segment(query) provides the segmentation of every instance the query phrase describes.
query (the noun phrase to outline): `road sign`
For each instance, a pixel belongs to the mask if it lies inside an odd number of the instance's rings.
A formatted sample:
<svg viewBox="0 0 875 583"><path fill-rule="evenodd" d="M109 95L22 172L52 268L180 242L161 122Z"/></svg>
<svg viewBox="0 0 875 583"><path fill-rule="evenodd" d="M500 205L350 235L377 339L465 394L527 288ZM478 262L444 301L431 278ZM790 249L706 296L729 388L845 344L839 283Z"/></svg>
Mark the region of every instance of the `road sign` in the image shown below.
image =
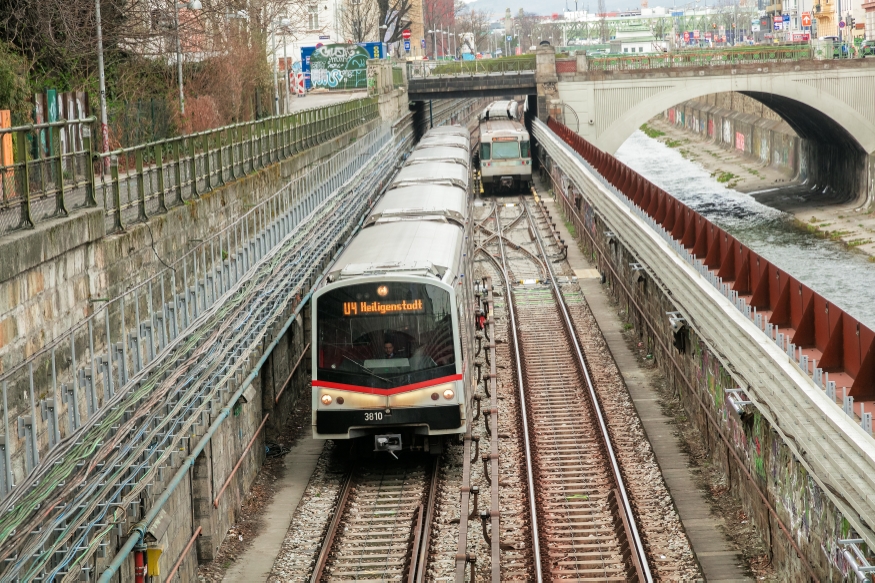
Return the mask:
<svg viewBox="0 0 875 583"><path fill-rule="evenodd" d="M839 22L839 26L840 28L844 28L846 25L845 20L844 22L843 20Z"/></svg>
<svg viewBox="0 0 875 583"><path fill-rule="evenodd" d="M790 21L790 15L788 14L782 14L783 20L784 23L789 23Z"/></svg>
<svg viewBox="0 0 875 583"><path fill-rule="evenodd" d="M512 41L513 37L512 35L507 35L506 40L508 41Z"/></svg>
<svg viewBox="0 0 875 583"><path fill-rule="evenodd" d="M801 23L803 27L810 27L811 25L811 16L810 12L803 12L801 16Z"/></svg>
<svg viewBox="0 0 875 583"><path fill-rule="evenodd" d="M695 40L699 40L700 38L700 32L699 30L695 30L694 32L693 30L693 37Z"/></svg>
<svg viewBox="0 0 875 583"><path fill-rule="evenodd" d="M411 38L411 31L408 29L406 29L402 31L402 35L403 39L407 40Z"/></svg>
<svg viewBox="0 0 875 583"><path fill-rule="evenodd" d="M411 49L411 45L410 40L404 40L404 48L406 52L409 52Z"/></svg>
<svg viewBox="0 0 875 583"><path fill-rule="evenodd" d="M688 32L684 32L684 42L688 42L687 43L690 41L690 33Z"/></svg>
<svg viewBox="0 0 875 583"><path fill-rule="evenodd" d="M421 39L421 48L424 49L426 48L426 41L425 39Z"/></svg>

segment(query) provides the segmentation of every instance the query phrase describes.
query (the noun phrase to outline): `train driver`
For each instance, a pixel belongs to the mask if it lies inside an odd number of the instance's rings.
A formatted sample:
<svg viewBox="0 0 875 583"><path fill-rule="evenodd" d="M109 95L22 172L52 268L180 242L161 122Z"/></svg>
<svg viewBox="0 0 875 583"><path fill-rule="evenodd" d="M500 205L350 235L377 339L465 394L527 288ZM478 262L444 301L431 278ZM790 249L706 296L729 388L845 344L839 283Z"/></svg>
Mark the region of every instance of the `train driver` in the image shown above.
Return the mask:
<svg viewBox="0 0 875 583"><path fill-rule="evenodd" d="M389 339L384 340L384 358L389 359L395 358L395 351L393 342Z"/></svg>

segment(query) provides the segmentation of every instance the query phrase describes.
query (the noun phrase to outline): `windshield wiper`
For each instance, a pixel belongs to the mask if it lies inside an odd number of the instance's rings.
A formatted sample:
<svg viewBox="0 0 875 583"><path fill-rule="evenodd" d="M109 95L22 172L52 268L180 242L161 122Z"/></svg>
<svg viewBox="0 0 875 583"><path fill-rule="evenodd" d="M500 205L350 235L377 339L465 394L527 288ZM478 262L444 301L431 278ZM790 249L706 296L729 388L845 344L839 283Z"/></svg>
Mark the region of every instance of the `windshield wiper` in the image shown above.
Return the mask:
<svg viewBox="0 0 875 583"><path fill-rule="evenodd" d="M389 380L378 375L368 368L345 355L343 355L343 359L344 358L351 362L372 376L387 383L387 384L391 382Z"/></svg>

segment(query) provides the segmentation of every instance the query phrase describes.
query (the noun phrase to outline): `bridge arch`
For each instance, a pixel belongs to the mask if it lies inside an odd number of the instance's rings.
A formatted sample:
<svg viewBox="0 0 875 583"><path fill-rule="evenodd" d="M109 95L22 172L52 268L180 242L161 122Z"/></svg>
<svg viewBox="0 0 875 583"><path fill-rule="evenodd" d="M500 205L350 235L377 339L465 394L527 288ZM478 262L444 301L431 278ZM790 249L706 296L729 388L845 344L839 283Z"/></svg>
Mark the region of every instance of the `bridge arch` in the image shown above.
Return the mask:
<svg viewBox="0 0 875 583"><path fill-rule="evenodd" d="M812 83L783 76L770 77L764 75L739 75L724 79L701 77L661 86L644 87L637 85L637 92L651 93L615 117L607 110L616 109L616 101L624 101L622 93L629 93L631 88L595 88L596 93L607 92L611 95L596 96L596 111L606 115L596 141L603 150L613 153L641 125L656 115L682 102L715 93L733 91L749 95L776 111L803 139L813 139L837 144L844 143L855 146L867 154L875 154L875 110L866 113L854 107L855 103L848 104L833 91L826 90L823 85L835 79L825 79ZM856 97L872 101L873 93L867 92ZM875 92L875 71L868 84ZM614 104L599 104L600 100L614 99ZM564 96L560 87L560 96Z"/></svg>
<svg viewBox="0 0 875 583"><path fill-rule="evenodd" d="M803 143L802 162L806 175L800 177L819 187L828 185L861 203L875 201L875 99L875 68L831 69L769 72L769 65L762 65L757 69L734 73L728 69L723 74L713 71L686 70L668 75L661 71L637 72L611 78L606 74L588 81L560 81L557 85L560 99L571 106L581 117L580 134L602 150L612 153L641 125L660 113L682 102L715 93L739 92L758 100L780 115L798 134Z"/></svg>

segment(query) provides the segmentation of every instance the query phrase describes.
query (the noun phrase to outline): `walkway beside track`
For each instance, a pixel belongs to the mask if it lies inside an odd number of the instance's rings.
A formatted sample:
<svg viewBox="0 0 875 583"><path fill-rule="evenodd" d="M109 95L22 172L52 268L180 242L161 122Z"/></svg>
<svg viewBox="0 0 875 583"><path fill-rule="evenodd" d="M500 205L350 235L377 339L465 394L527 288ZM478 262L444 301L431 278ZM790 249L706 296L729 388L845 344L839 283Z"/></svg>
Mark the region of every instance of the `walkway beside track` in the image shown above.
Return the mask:
<svg viewBox="0 0 875 583"><path fill-rule="evenodd" d="M663 414L659 405L659 396L647 380L651 374L640 367L634 354L629 348L622 334L622 323L604 290L599 273L575 243L564 222L556 221L568 244L567 261L578 277L578 283L605 339L624 381L649 440L664 480L706 580L712 583L753 580L744 574L743 559L720 530L722 520L713 516L703 494L696 485L687 455L682 451L679 439L675 437L671 418ZM541 198L553 216L563 216L559 208L551 197ZM544 185L538 185L539 192L548 192Z"/></svg>

